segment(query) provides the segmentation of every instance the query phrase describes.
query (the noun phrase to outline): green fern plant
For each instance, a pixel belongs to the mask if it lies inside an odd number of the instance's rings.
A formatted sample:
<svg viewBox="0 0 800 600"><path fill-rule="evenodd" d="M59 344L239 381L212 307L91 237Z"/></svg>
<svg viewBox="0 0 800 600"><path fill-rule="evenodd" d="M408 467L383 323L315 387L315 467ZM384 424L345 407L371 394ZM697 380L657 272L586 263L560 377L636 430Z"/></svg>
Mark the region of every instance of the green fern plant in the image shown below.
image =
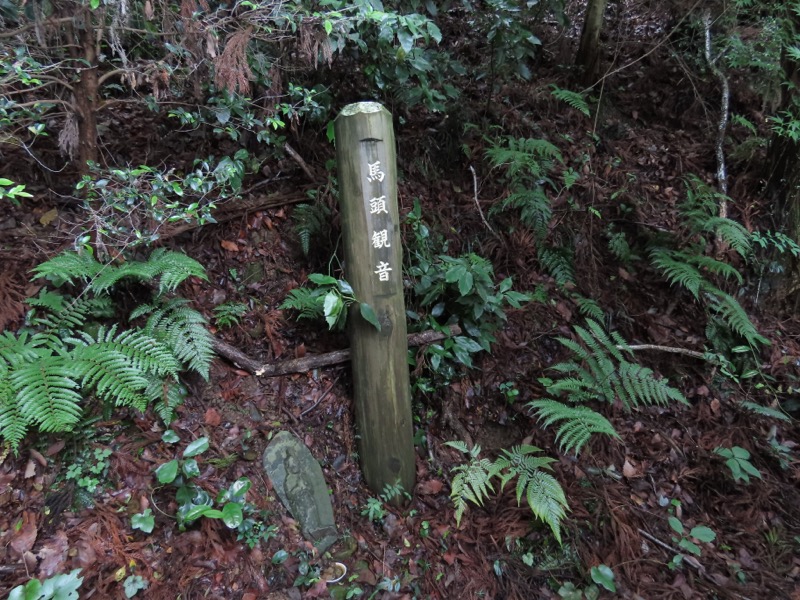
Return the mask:
<svg viewBox="0 0 800 600"><path fill-rule="evenodd" d="M294 231L298 236L303 254L307 257L310 253L312 240L326 234L330 228L330 223L331 211L324 203L317 201L312 204L300 204L295 207L292 214L294 223Z"/></svg>
<svg viewBox="0 0 800 600"><path fill-rule="evenodd" d="M26 327L16 335L6 332L0 335L0 436L16 451L31 427L48 432L71 432L82 418L87 398L95 397L106 407L131 407L141 412L151 405L168 422L186 393L178 381L182 371L191 368L206 379L213 354L212 338L201 315L189 307L186 300L164 296L189 276L206 277L202 267L195 261L172 252L156 251L152 261L126 263L121 266L101 265L94 260L71 252L60 255L37 267L35 278L47 277L61 285L72 283L77 294L73 297L64 291L44 291L27 301L32 307ZM149 317L144 326L120 330L119 324L102 324L116 313L110 294L111 287L127 279L154 284L153 302L138 308L129 317L130 321L148 313Z"/></svg>
<svg viewBox="0 0 800 600"><path fill-rule="evenodd" d="M507 180L510 182L511 194L490 211L490 215L511 210L517 211L523 224L531 230L539 241L546 237L552 216L551 202L545 191L547 187L555 187L549 175L556 165L564 162L558 147L549 142L541 139L507 137L499 142L491 141L486 155L493 167L504 167Z"/></svg>
<svg viewBox="0 0 800 600"><path fill-rule="evenodd" d="M554 97L580 112L586 116L590 116L590 110L587 101L581 93L571 91L560 88L557 85L551 84L552 89L551 93Z"/></svg>
<svg viewBox="0 0 800 600"><path fill-rule="evenodd" d="M536 456L543 450L529 445L514 446L511 450L502 450L501 456L494 461L480 457L480 445L469 449L464 442L454 441L446 444L467 455L469 459L467 463L457 466L452 470L455 474L451 483L451 497L456 508L455 516L458 526L466 510L468 501L481 506L494 490L492 482L495 478L500 480L500 491L513 479L518 479L515 490L518 504L525 498L534 515L549 526L556 540L561 543L560 523L565 518L568 505L563 489L555 478L545 471L551 469L550 464L556 460L549 457Z"/></svg>
<svg viewBox="0 0 800 600"><path fill-rule="evenodd" d="M538 251L538 260L544 270L547 271L560 286L564 286L576 283L575 273L571 249L563 247L559 248L554 248L546 246L541 246Z"/></svg>
<svg viewBox="0 0 800 600"><path fill-rule="evenodd" d="M572 360L556 364L551 369L565 376L555 381L546 377L540 380L545 385L548 395L555 397L563 396L573 405L598 400L614 404L618 399L627 411L642 405L667 405L673 402L687 403L686 399L680 391L670 386L666 380L657 378L651 369L629 360L632 353L627 342L616 332L609 333L595 320L587 319L585 327L575 326L577 340L558 338L559 342L572 352ZM545 426L557 426L556 437L561 451L578 453L595 432L618 438L611 423L600 414L586 406L572 406L550 398L531 401L528 406Z"/></svg>

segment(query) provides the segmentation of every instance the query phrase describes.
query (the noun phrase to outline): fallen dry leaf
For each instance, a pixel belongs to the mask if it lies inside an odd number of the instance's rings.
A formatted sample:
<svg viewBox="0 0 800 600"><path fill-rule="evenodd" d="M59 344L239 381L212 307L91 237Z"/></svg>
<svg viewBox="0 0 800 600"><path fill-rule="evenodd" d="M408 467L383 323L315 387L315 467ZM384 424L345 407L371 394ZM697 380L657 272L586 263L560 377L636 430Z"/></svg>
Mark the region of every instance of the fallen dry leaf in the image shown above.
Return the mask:
<svg viewBox="0 0 800 600"><path fill-rule="evenodd" d="M433 495L437 494L441 491L443 487L443 483L439 480L435 479L431 479L424 482L420 483L417 489L419 494L424 495Z"/></svg>
<svg viewBox="0 0 800 600"><path fill-rule="evenodd" d="M220 244L222 248L231 252L239 252L240 250L238 246L235 242L227 240L221 240Z"/></svg>
<svg viewBox="0 0 800 600"><path fill-rule="evenodd" d="M36 540L38 533L35 521L35 517L32 513L25 511L22 517L22 524L10 542L10 546L20 557L32 548Z"/></svg>
<svg viewBox="0 0 800 600"><path fill-rule="evenodd" d="M37 556L40 561L38 573L40 579L45 579L65 570L64 565L69 547L69 542L66 533L62 530L58 530L52 537L45 541Z"/></svg>
<svg viewBox="0 0 800 600"><path fill-rule="evenodd" d="M206 425L213 426L219 426L221 423L221 416L215 408L211 407L206 410L204 417L204 421Z"/></svg>

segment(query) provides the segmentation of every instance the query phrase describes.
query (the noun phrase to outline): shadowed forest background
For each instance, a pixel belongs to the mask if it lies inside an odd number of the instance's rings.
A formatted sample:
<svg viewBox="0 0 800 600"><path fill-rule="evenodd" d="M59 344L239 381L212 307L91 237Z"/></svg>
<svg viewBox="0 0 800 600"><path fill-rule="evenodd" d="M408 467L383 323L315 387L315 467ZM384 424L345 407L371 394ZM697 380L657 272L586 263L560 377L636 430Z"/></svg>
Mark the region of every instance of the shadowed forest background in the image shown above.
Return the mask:
<svg viewBox="0 0 800 600"><path fill-rule="evenodd" d="M14 598L508 598L751 598L800 598L800 514L798 438L800 367L800 2L629 2L544 0L213 2L209 0L0 0L0 594ZM343 256L333 121L345 105L365 100L381 102L392 115L395 130L417 486L370 490L362 479L350 364L338 352L348 347L347 320L370 318L348 282ZM303 535L261 466L264 449L280 430L294 433L321 463L340 539L321 555Z"/></svg>

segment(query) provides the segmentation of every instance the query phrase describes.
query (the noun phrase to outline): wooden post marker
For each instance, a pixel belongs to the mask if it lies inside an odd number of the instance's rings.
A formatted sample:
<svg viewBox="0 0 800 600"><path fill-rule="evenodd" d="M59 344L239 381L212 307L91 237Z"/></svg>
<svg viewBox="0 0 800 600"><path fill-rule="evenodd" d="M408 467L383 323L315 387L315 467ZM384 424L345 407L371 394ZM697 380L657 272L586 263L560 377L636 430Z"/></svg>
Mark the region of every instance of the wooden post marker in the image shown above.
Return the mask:
<svg viewBox="0 0 800 600"><path fill-rule="evenodd" d="M413 493L415 478L415 460L409 378L407 333L402 278L402 257L396 183L396 153L391 114L381 105L372 101L347 105L336 118L335 130L345 262L345 274L359 302L368 303L374 311L381 326L380 331L362 317L358 306L354 305L348 319L354 383L356 418L360 438L359 451L364 476L369 487L377 494L383 492L384 486L400 483L406 493Z"/></svg>

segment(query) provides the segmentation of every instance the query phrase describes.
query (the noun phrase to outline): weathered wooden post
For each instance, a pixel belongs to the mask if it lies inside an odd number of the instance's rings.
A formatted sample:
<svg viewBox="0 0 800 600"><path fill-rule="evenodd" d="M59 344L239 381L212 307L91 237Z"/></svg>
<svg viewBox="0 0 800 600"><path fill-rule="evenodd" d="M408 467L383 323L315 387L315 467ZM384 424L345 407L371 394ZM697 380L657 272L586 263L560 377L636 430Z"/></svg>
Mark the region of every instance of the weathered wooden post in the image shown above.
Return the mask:
<svg viewBox="0 0 800 600"><path fill-rule="evenodd" d="M415 461L407 352L407 333L402 278L402 257L396 183L396 153L391 114L381 105L372 101L347 105L336 118L335 130L345 261L345 277L353 287L356 298L372 307L381 326L379 331L362 317L357 306L353 306L349 319L357 427L360 436L359 453L366 482L374 492L381 493L385 485L400 483L406 493L412 493L415 479Z"/></svg>

